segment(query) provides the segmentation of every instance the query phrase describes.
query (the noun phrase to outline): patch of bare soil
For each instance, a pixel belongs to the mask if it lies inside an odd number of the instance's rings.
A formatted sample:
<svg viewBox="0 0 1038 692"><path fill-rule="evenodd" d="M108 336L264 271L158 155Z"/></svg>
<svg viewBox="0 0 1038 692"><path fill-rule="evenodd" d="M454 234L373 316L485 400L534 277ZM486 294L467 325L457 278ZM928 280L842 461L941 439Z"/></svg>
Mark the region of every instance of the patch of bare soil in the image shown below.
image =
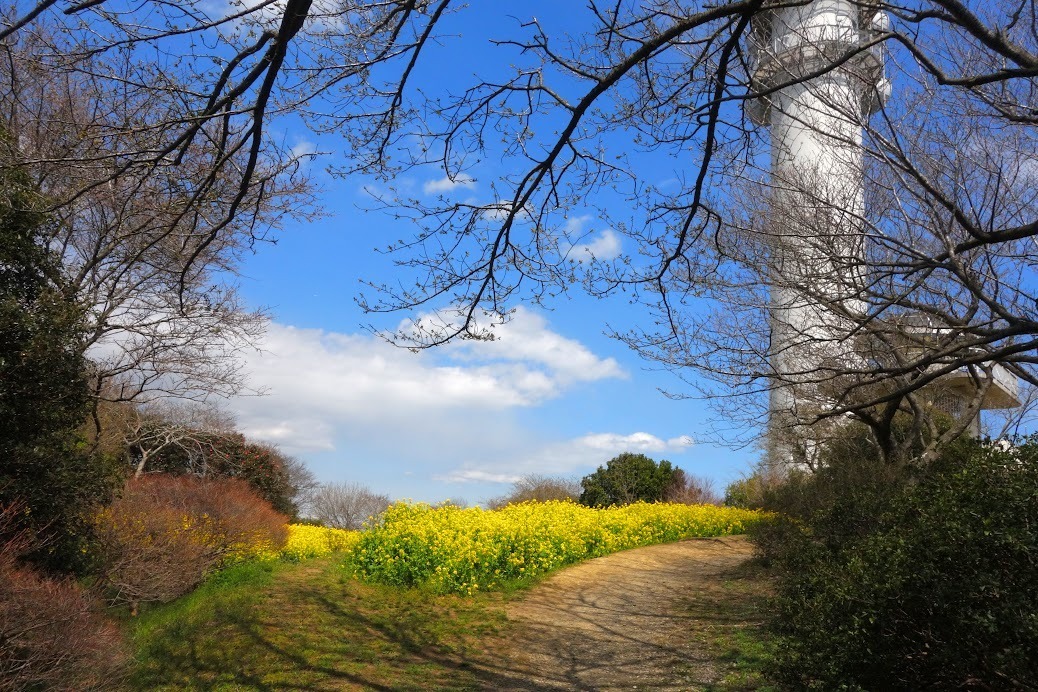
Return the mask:
<svg viewBox="0 0 1038 692"><path fill-rule="evenodd" d="M476 664L484 689L491 690L693 690L713 685L722 674L708 643L731 611L721 602L740 598L729 577L751 557L752 547L742 536L711 539L697 539L631 550L596 559L564 570L533 589L525 598L508 605L509 639L492 644L488 663Z"/></svg>

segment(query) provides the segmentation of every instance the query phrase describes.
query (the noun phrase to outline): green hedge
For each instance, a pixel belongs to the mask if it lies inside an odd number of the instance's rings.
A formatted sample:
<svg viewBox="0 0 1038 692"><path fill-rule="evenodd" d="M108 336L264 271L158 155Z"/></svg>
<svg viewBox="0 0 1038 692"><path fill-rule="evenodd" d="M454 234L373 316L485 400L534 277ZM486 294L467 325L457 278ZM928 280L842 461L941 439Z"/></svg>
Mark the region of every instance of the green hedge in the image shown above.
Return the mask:
<svg viewBox="0 0 1038 692"><path fill-rule="evenodd" d="M1038 678L1038 444L1033 440L1007 451L972 445L955 449L925 471L907 475L881 504L885 507L867 531L844 533L845 541L832 541L832 532L819 523L825 517L831 525L835 515L824 507L803 522L787 522L781 532L781 549L773 549L783 572L776 628L781 636L775 678L797 689L921 690L926 689L1034 689Z"/></svg>

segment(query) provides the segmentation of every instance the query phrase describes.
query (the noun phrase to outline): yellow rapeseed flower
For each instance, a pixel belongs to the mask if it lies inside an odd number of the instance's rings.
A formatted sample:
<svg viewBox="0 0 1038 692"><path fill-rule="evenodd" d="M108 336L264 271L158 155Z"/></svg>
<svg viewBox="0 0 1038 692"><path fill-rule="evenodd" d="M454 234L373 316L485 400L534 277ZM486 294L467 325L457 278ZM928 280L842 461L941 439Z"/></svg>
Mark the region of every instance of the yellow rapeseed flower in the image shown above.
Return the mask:
<svg viewBox="0 0 1038 692"><path fill-rule="evenodd" d="M427 504L397 503L384 512L379 523L361 533L352 559L360 575L375 581L406 586L424 585L443 592L465 593L493 588L511 580L534 577L576 562L625 549L686 538L742 533L749 525L762 519L760 512L706 505L650 504L643 503L607 509L592 509L570 502L520 503L490 512L478 507L463 509L451 505L434 509Z"/></svg>

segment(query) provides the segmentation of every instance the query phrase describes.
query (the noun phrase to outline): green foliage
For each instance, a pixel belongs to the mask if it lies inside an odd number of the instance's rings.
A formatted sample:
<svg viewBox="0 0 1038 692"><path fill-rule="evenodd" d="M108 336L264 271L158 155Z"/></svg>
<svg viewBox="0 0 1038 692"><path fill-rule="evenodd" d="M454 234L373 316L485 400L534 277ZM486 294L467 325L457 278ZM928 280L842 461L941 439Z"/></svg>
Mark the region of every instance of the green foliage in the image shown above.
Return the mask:
<svg viewBox="0 0 1038 692"><path fill-rule="evenodd" d="M761 498L763 491L759 476L751 474L730 483L726 488L723 503L726 506L745 508L758 508L763 506Z"/></svg>
<svg viewBox="0 0 1038 692"><path fill-rule="evenodd" d="M584 477L581 481L580 503L592 507L601 507L630 504L636 502L657 502L663 500L665 493L672 483L675 470L667 460L657 462L642 454L624 453L608 461L605 467L599 466L595 472Z"/></svg>
<svg viewBox="0 0 1038 692"><path fill-rule="evenodd" d="M959 443L928 468L882 469L869 460L841 461L816 478L800 478L785 496L798 520L787 520L766 547L782 568L777 629L782 636L775 674L780 681L799 689L1023 689L1038 677L1038 529L1038 443L1033 441L1006 452L966 442ZM843 488L827 485L835 480L847 483ZM881 474L870 481L866 473Z"/></svg>
<svg viewBox="0 0 1038 692"><path fill-rule="evenodd" d="M222 438L217 444L217 453L214 457L213 472L218 475L242 479L251 485L261 497L271 504L275 510L290 517L296 516L298 508L293 503L294 490L288 474L285 469L282 455L275 449L269 446L248 442L241 434Z"/></svg>
<svg viewBox="0 0 1038 692"><path fill-rule="evenodd" d="M780 473L763 462L759 462L750 473L731 483L726 487L723 502L724 506L737 507L747 509L763 509L767 503L766 498L784 479Z"/></svg>
<svg viewBox="0 0 1038 692"><path fill-rule="evenodd" d="M47 218L34 210L42 203L17 172L6 168L0 175L0 503L18 502L25 507L24 522L46 540L29 557L53 569L82 569L89 532L89 514L95 506L109 498L117 478L113 459L89 453L75 433L87 416L88 392L82 341L82 312L73 297L66 295L60 272L60 257L46 247L45 234Z"/></svg>

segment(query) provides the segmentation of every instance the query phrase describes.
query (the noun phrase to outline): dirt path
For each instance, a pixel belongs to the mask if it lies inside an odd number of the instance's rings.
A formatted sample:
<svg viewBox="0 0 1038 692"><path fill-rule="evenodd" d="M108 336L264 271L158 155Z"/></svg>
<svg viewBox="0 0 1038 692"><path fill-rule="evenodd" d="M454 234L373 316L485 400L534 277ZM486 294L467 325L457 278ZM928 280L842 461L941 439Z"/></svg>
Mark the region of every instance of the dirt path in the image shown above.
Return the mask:
<svg viewBox="0 0 1038 692"><path fill-rule="evenodd" d="M480 678L487 690L601 690L622 689L681 690L702 689L716 682L724 671L718 669L716 640L726 628L746 627L748 623L743 589L738 572L751 555L751 547L741 536L716 539L698 539L632 550L600 558L560 572L508 607L510 640L493 645L494 665L480 666Z"/></svg>

